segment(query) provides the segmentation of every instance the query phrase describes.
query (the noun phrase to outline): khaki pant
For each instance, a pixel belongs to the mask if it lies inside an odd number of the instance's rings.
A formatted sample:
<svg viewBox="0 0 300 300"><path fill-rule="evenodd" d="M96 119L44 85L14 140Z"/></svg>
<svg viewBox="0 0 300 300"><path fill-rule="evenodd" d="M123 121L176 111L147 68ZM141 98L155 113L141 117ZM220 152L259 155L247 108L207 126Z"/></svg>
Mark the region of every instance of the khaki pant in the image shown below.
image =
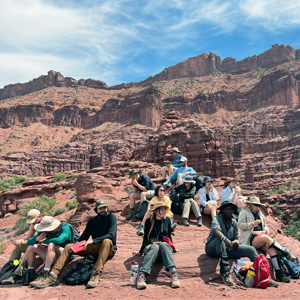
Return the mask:
<svg viewBox="0 0 300 300"><path fill-rule="evenodd" d="M25 245L15 246L14 248L10 255L9 260L20 260L20 262L17 268L13 273L15 275L23 276L23 270L27 268L27 244L23 244ZM22 253L24 253L23 257L21 258Z"/></svg>
<svg viewBox="0 0 300 300"><path fill-rule="evenodd" d="M95 244L89 244L87 249L76 253L76 255L82 256L84 257L90 255L97 256L98 258L95 264L94 269L98 270L102 272L107 259L114 256L113 248L113 244L111 240L106 238L103 242ZM73 253L71 248L73 244L67 244L64 249L64 250L52 269L52 272L56 273L58 275L61 271L68 263L70 260L70 258Z"/></svg>
<svg viewBox="0 0 300 300"><path fill-rule="evenodd" d="M190 198L184 200L183 209L182 218L189 218L190 211L191 207L196 218L200 217L201 215L199 208L196 201L194 199Z"/></svg>

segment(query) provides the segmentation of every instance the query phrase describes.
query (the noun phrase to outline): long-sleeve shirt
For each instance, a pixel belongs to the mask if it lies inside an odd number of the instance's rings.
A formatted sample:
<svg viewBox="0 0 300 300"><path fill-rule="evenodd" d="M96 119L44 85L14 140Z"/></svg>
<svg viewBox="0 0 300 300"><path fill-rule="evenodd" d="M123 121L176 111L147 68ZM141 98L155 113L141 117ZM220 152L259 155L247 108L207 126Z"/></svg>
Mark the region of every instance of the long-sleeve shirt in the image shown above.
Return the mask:
<svg viewBox="0 0 300 300"><path fill-rule="evenodd" d="M180 174L184 173L189 172L190 175L195 175L196 173L194 169L190 167L184 167L186 168L181 167L177 169L176 169L172 175L167 179L166 184L168 184L174 180L177 180L178 174ZM182 178L184 179L185 178L185 174Z"/></svg>
<svg viewBox="0 0 300 300"><path fill-rule="evenodd" d="M62 223L59 227L57 232L53 234L49 233L47 233L46 238L42 243L44 244L48 244L52 243L59 246L64 247L68 244L72 242L72 235L70 227L67 223ZM38 232L38 233L27 241L27 245L33 245L37 243L36 240L37 237L42 234L42 232Z"/></svg>
<svg viewBox="0 0 300 300"><path fill-rule="evenodd" d="M115 252L117 249L116 243L117 223L117 219L115 215L107 212L106 216L102 217L98 216L98 215L90 219L87 224L85 229L80 237L78 241L88 240L90 236L92 236L93 242L94 244L99 243L100 243L105 239L109 239L113 242L114 250Z"/></svg>
<svg viewBox="0 0 300 300"><path fill-rule="evenodd" d="M180 168L181 166L180 160L183 156L179 154L174 158L173 157L172 164L175 168Z"/></svg>
<svg viewBox="0 0 300 300"><path fill-rule="evenodd" d="M143 254L144 248L148 245L150 244L150 239L155 239L158 241L162 241L162 237L164 236L170 238L171 242L172 241L171 232L171 223L170 219L167 217L162 220L155 220L155 222L152 230L150 234L149 236L149 234L151 227L151 222L150 218L147 219L145 223L145 227L143 240L142 245L140 250L140 254Z"/></svg>
<svg viewBox="0 0 300 300"><path fill-rule="evenodd" d="M219 195L216 189L214 187L213 190L209 190L208 194L206 192L206 190L204 186L203 188L199 189L198 193L199 201L201 206L206 207L207 205L207 201L210 201L208 200L218 201L219 199ZM207 198L207 194L208 196L209 200Z"/></svg>
<svg viewBox="0 0 300 300"><path fill-rule="evenodd" d="M192 198L194 198L194 197L196 193L196 186L193 184L192 183L188 189L185 184L181 184L181 185L176 186L172 189L174 190L176 194L178 194L181 200Z"/></svg>
<svg viewBox="0 0 300 300"><path fill-rule="evenodd" d="M232 199L235 192L235 189L234 188L230 189L228 185L222 192L221 197L222 198L222 202L227 201L233 202L232 201Z"/></svg>
<svg viewBox="0 0 300 300"><path fill-rule="evenodd" d="M155 188L155 185L148 175L141 174L139 180L137 182L148 190L153 190L154 192ZM136 187L139 191L140 189Z"/></svg>

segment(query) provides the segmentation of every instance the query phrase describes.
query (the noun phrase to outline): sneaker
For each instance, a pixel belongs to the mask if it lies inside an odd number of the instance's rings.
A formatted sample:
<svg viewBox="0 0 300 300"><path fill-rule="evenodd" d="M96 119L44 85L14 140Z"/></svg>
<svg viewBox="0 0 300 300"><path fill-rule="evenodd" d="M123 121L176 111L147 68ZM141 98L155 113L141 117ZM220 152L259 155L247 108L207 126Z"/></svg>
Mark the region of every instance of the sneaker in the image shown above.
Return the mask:
<svg viewBox="0 0 300 300"><path fill-rule="evenodd" d="M198 227L202 227L202 216L198 217L197 222L198 220L197 225Z"/></svg>
<svg viewBox="0 0 300 300"><path fill-rule="evenodd" d="M190 226L190 225L187 220L187 218L182 218L181 222L182 224L182 225L186 226Z"/></svg>
<svg viewBox="0 0 300 300"><path fill-rule="evenodd" d="M230 277L230 275L225 275L220 277L222 278L224 284L228 286L233 286L234 284Z"/></svg>
<svg viewBox="0 0 300 300"><path fill-rule="evenodd" d="M145 289L147 287L145 275L144 273L139 273L137 279L137 289Z"/></svg>
<svg viewBox="0 0 300 300"><path fill-rule="evenodd" d="M286 276L282 270L281 269L279 270L275 270L276 277L276 281L279 282L288 283L290 282L290 278Z"/></svg>
<svg viewBox="0 0 300 300"><path fill-rule="evenodd" d="M132 210L131 209L129 213L126 217L126 220L131 220L132 219L134 215L134 211Z"/></svg>
<svg viewBox="0 0 300 300"><path fill-rule="evenodd" d="M86 288L93 288L97 287L99 280L100 282L100 277L102 272L98 270L96 270L94 269L91 274L90 278L86 286Z"/></svg>
<svg viewBox="0 0 300 300"><path fill-rule="evenodd" d="M45 271L45 273L41 275L38 279L31 283L30 285L35 287L39 289L41 289L50 286L55 286L59 284L58 277L56 274L48 271Z"/></svg>
<svg viewBox="0 0 300 300"><path fill-rule="evenodd" d="M278 287L279 284L275 281L271 279L270 280L268 286L269 287Z"/></svg>
<svg viewBox="0 0 300 300"><path fill-rule="evenodd" d="M174 288L179 288L180 286L180 282L178 278L178 273L171 273L171 287Z"/></svg>
<svg viewBox="0 0 300 300"><path fill-rule="evenodd" d="M143 236L144 235L144 231L145 227L144 223L141 223L139 229L138 233L136 233L140 236Z"/></svg>
<svg viewBox="0 0 300 300"><path fill-rule="evenodd" d="M2 281L1 280L1 285L8 285L15 284L15 279L13 275L10 276L6 279Z"/></svg>

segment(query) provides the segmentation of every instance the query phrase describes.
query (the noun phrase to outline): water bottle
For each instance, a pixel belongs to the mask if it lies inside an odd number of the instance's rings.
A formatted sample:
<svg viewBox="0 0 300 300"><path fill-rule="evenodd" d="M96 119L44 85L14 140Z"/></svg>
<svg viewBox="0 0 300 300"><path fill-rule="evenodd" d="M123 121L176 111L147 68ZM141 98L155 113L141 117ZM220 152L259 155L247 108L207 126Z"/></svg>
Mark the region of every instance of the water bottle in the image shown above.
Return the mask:
<svg viewBox="0 0 300 300"><path fill-rule="evenodd" d="M249 287L253 287L254 283L255 275L255 269L252 267L250 267L247 273L247 275L245 281L245 285Z"/></svg>
<svg viewBox="0 0 300 300"><path fill-rule="evenodd" d="M29 285L31 281L31 270L29 269L25 269L23 272L23 285L25 286L29 286Z"/></svg>
<svg viewBox="0 0 300 300"><path fill-rule="evenodd" d="M135 285L136 283L137 278L139 270L139 266L138 261L134 261L136 260L132 261L131 266L130 285Z"/></svg>

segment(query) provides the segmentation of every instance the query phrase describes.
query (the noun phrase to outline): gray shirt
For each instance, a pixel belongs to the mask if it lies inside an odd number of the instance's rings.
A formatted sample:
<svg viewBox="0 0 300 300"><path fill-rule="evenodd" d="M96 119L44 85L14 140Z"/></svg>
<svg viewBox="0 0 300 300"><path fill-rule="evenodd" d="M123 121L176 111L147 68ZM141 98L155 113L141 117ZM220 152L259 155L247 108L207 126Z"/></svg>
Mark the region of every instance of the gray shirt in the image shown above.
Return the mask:
<svg viewBox="0 0 300 300"><path fill-rule="evenodd" d="M223 219L222 214L218 214L212 221L210 233L207 239L207 243L211 242L212 241L216 238L215 235L215 231L218 230L222 232L228 239L232 241L234 240L238 240L238 225L236 220L232 219L226 224L224 220Z"/></svg>

